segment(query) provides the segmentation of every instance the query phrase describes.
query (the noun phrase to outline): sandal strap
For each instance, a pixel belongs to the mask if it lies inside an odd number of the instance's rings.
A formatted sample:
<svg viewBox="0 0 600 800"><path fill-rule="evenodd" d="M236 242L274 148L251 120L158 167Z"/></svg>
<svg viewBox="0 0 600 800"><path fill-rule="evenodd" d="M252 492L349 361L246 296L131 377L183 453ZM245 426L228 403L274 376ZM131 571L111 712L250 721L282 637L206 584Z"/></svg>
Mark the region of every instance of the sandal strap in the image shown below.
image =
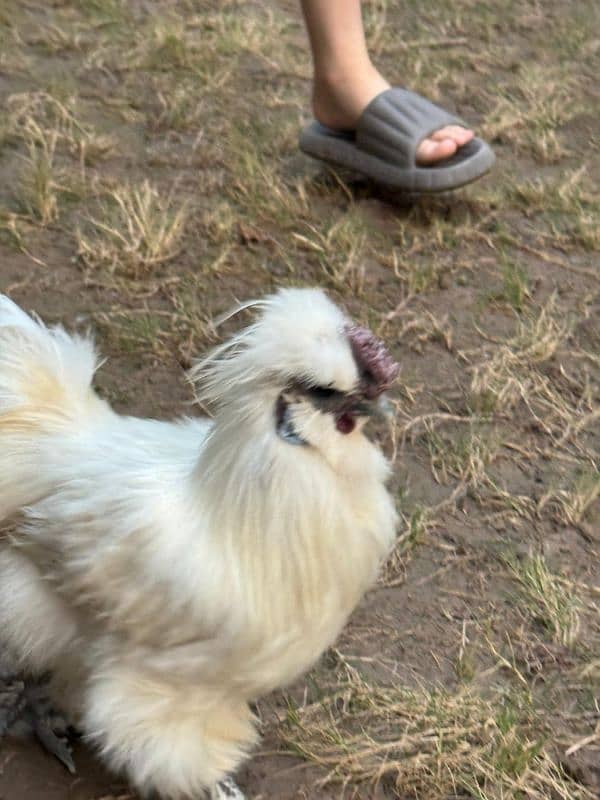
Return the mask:
<svg viewBox="0 0 600 800"><path fill-rule="evenodd" d="M411 167L416 165L416 152L421 141L437 130L448 125L459 125L467 127L463 121L415 92L399 88L391 88L376 96L366 108L360 118L356 130L356 143L364 151L398 167Z"/></svg>

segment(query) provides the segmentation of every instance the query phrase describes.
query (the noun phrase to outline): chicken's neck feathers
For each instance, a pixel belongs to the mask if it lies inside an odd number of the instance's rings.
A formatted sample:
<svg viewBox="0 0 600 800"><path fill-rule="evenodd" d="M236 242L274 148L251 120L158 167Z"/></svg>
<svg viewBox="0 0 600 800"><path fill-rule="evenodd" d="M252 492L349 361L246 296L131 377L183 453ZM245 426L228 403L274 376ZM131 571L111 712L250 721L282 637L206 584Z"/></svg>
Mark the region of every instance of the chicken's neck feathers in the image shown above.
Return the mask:
<svg viewBox="0 0 600 800"><path fill-rule="evenodd" d="M247 606L258 602L265 590L284 591L294 606L294 613L311 614L322 604L329 587L338 601L354 603L373 578L378 565L391 543L395 519L394 510L384 485L388 466L379 451L359 432L348 452L355 450L355 466L345 459L346 473L336 472L315 448L290 446L274 433L270 412L259 413L254 409L242 417L218 417L203 447L192 476L191 489L197 515L208 519L206 529L216 549L220 548L229 565L233 591L240 591ZM268 614L285 614L284 604L270 603Z"/></svg>

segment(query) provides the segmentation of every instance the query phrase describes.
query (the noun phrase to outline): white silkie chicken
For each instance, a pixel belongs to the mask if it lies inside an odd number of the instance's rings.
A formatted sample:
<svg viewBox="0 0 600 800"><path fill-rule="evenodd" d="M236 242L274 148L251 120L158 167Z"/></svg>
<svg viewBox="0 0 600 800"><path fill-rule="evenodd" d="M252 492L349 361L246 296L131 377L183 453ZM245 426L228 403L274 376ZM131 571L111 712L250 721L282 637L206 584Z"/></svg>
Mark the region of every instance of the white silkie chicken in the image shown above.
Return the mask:
<svg viewBox="0 0 600 800"><path fill-rule="evenodd" d="M397 365L370 331L356 326L319 290L288 289L256 302L257 321L206 356L191 372L199 398L215 416L170 422L119 416L90 388L97 361L92 341L33 320L6 297L0 298L0 520L18 516L17 529L0 542L0 638L30 674L53 671L52 694L112 769L123 771L138 790L174 800L202 797L243 797L229 778L258 739L248 702L297 678L332 643L365 590L371 585L395 535L396 513L386 487L389 466L381 452L362 433L365 420L397 373Z"/></svg>

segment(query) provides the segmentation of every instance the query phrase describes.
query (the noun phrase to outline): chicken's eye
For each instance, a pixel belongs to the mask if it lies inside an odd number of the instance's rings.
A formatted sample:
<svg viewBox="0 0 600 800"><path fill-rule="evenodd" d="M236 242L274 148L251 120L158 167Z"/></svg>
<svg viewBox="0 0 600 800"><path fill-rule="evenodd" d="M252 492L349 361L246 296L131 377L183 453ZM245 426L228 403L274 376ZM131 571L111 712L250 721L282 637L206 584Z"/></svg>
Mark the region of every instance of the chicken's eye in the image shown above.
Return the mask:
<svg viewBox="0 0 600 800"><path fill-rule="evenodd" d="M340 394L339 391L331 387L315 386L309 388L309 392L313 397L321 399L325 399L332 398Z"/></svg>

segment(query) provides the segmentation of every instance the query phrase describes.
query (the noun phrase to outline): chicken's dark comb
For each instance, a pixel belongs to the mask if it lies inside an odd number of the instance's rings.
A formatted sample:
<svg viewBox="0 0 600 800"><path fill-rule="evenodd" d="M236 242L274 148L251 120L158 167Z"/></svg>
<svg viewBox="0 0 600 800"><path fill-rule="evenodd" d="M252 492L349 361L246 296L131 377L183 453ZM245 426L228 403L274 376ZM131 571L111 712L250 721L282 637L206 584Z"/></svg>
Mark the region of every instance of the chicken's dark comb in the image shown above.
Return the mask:
<svg viewBox="0 0 600 800"><path fill-rule="evenodd" d="M382 341L375 336L369 329L362 326L355 325L347 327L347 333L353 354L361 374L362 388L368 398L375 398L389 388L398 375L400 369L399 364L395 362Z"/></svg>

